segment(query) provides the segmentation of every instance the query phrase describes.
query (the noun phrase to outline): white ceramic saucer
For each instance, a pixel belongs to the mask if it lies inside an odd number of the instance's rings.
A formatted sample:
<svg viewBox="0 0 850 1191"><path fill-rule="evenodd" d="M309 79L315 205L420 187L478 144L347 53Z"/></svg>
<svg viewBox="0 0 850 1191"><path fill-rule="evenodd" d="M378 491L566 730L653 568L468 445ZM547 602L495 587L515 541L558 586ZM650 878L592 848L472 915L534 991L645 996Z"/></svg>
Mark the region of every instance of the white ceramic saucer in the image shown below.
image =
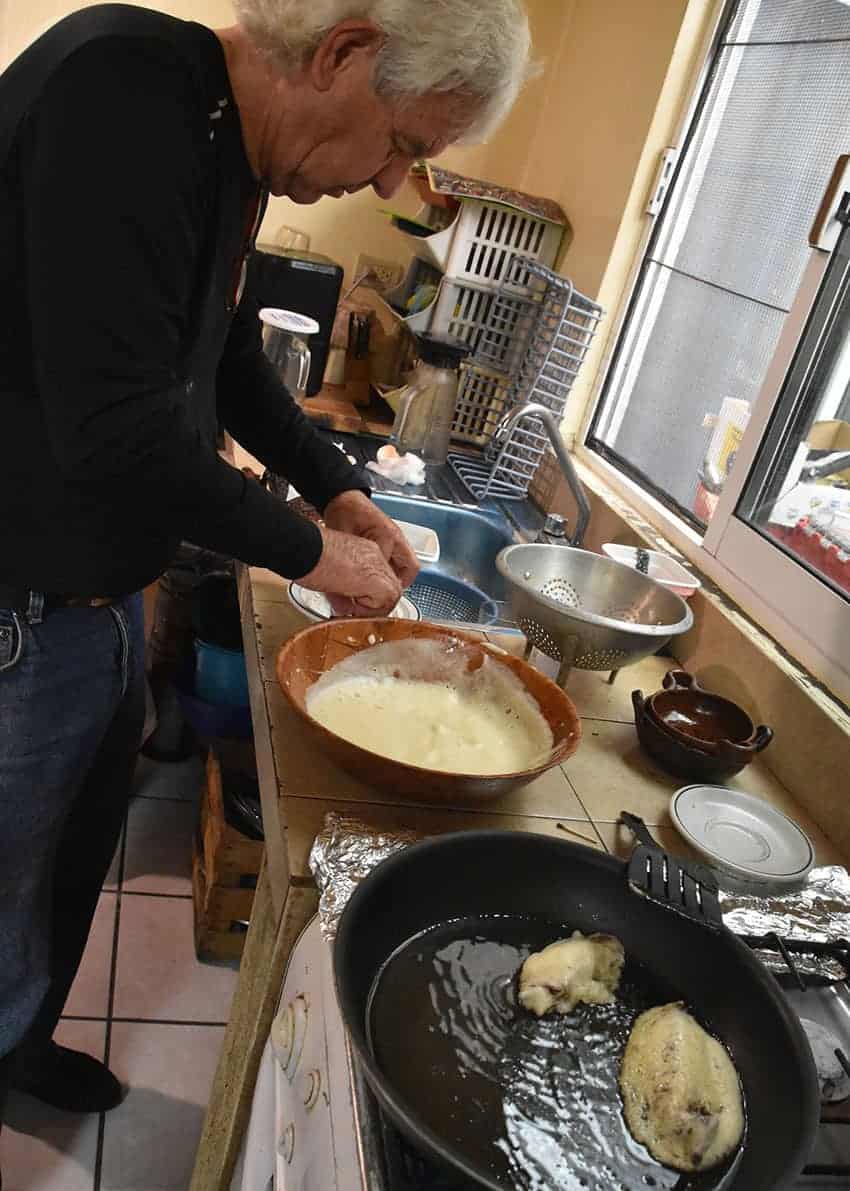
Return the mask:
<svg viewBox="0 0 850 1191"><path fill-rule="evenodd" d="M793 821L758 797L730 788L707 785L689 785L677 791L671 799L670 811L674 824L686 840L714 866L746 881L766 882L776 887L800 884L814 864L815 856L811 841Z"/></svg>

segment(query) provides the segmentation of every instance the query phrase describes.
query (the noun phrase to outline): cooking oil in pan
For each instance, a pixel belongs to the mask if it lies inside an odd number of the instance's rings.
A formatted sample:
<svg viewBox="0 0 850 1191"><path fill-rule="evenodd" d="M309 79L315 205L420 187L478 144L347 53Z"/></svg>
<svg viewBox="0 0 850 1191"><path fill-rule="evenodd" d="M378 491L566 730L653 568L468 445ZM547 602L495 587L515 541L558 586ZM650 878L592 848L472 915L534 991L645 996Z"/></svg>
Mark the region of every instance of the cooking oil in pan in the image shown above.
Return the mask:
<svg viewBox="0 0 850 1191"><path fill-rule="evenodd" d="M585 1191L594 1187L612 1191L719 1191L730 1184L735 1162L698 1176L685 1176L660 1166L631 1136L624 1121L618 1086L619 1063L635 1018L650 1006L676 999L675 990L661 987L642 966L628 959L615 1004L604 1006L580 1005L571 1015L537 1018L522 1009L517 1002L517 974L527 955L572 932L572 928L525 917L461 919L439 926L407 942L386 964L373 986L369 1015L371 1045L380 1068L413 1113L477 1169L502 1185L532 1191Z"/></svg>

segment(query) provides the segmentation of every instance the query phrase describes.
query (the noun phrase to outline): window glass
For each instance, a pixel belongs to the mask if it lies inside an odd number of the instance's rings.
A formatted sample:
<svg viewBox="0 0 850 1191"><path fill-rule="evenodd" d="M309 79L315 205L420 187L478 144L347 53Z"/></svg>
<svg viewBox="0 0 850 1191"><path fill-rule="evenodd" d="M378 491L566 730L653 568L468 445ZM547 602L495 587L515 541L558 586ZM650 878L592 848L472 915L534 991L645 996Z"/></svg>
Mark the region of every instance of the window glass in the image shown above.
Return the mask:
<svg viewBox="0 0 850 1191"><path fill-rule="evenodd" d="M850 598L850 231L845 230L833 255L769 427L739 503L738 515L841 593Z"/></svg>
<svg viewBox="0 0 850 1191"><path fill-rule="evenodd" d="M836 160L850 146L850 6L837 0L745 0L736 6L717 45L701 101L671 191L652 237L587 443L700 528L711 518L809 256L808 232Z"/></svg>

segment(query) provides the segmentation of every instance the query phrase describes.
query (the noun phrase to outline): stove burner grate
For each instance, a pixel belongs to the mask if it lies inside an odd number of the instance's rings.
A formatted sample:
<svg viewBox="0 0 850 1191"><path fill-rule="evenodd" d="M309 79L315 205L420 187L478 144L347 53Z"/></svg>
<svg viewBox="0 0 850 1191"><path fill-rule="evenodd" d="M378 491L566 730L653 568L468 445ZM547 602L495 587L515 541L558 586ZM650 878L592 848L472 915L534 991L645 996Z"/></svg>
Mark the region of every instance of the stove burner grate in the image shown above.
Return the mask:
<svg viewBox="0 0 850 1191"><path fill-rule="evenodd" d="M788 970L789 977L800 992L807 992L818 980L801 972L794 960L794 955L812 955L832 958L841 964L845 972L844 982L850 994L850 941L842 940L830 943L824 942L812 942L784 939L774 933L762 936L742 936L743 941L754 951L767 950L780 954ZM850 1101L846 1100L835 1104L822 1105L821 1124L850 1125ZM847 1179L850 1175L850 1164L831 1164L811 1163L803 1170L804 1175ZM836 1048L835 1055L842 1067L850 1076L850 1058L842 1048Z"/></svg>

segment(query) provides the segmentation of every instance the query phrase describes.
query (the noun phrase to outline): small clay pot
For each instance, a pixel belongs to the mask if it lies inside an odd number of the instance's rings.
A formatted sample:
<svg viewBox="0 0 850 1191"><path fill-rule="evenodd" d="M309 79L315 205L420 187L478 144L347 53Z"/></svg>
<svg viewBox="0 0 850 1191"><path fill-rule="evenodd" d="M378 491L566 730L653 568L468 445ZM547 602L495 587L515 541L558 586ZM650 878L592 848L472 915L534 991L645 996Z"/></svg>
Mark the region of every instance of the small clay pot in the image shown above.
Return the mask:
<svg viewBox="0 0 850 1191"><path fill-rule="evenodd" d="M641 691L635 689L632 693L636 729L639 741L644 751L666 771L676 776L685 778L695 783L721 784L742 770L754 756L756 752L733 748L716 755L703 750L680 734L674 735L659 723L651 713L649 705L650 700L645 700Z"/></svg>
<svg viewBox="0 0 850 1191"><path fill-rule="evenodd" d="M764 725L756 727L744 710L732 701L704 690L693 675L683 670L670 670L663 680L664 690L657 692L646 701L647 714L676 741L731 764L739 760L745 763L769 744L773 737L772 729Z"/></svg>

